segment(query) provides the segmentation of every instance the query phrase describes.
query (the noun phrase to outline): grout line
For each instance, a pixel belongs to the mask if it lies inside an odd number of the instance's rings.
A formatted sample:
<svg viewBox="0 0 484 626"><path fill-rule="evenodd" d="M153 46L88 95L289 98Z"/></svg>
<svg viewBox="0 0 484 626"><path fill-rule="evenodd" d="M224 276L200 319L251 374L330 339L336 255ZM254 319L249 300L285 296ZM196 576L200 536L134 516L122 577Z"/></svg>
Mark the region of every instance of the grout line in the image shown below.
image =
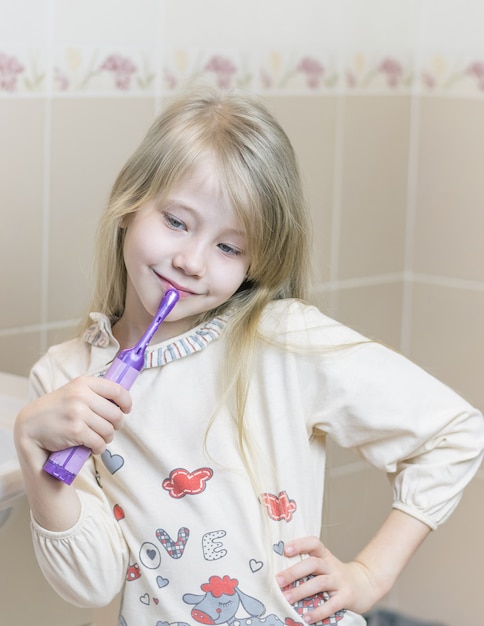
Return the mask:
<svg viewBox="0 0 484 626"><path fill-rule="evenodd" d="M402 281L404 277L404 273L391 273L385 274L364 277L352 278L337 280L332 280L320 284L317 289L323 292L328 292L346 289L366 287L394 283Z"/></svg>
<svg viewBox="0 0 484 626"><path fill-rule="evenodd" d="M48 69L46 80L46 88L44 120L43 188L42 211L42 247L41 270L41 305L40 318L41 322L40 335L40 352L44 353L47 349L47 334L45 326L48 319L49 266L49 235L51 190L50 186L51 170L52 105L52 69ZM53 0L49 0L47 7L47 38L46 53L48 62L48 68L52 68L53 38Z"/></svg>
<svg viewBox="0 0 484 626"><path fill-rule="evenodd" d="M166 52L166 48L164 44L166 28L166 6L165 2L159 2L157 12L158 29L160 34L156 42L156 56L159 60L156 70L156 74L154 90L154 117L156 117L160 114L162 109L163 85L163 63L165 59Z"/></svg>
<svg viewBox="0 0 484 626"><path fill-rule="evenodd" d="M410 349L412 329L413 285L412 273L415 248L415 243L417 208L418 171L419 165L420 108L419 96L414 92L411 97L410 110L409 148L408 161L406 217L405 230L405 243L403 264L405 277L403 281L401 325L400 332L400 348L403 353L408 353Z"/></svg>
<svg viewBox="0 0 484 626"><path fill-rule="evenodd" d="M344 145L345 118L346 106L345 97L340 95L337 100L336 105L337 109L334 148L335 154L334 158L333 181L333 192L330 246L331 244L330 257L330 284L336 283L339 273L339 262L340 248L343 175ZM338 303L337 294L332 290L330 290L329 309L331 315L337 315Z"/></svg>
<svg viewBox="0 0 484 626"><path fill-rule="evenodd" d="M298 89L276 89L261 91L255 86L250 89L263 97L285 97L302 96L310 98L321 97L335 98L342 97L348 98L377 97L389 97L409 96L414 97L411 90L397 92L395 91L389 92L385 90L363 90L359 91L348 88L343 88L337 91L309 91ZM124 99L135 98L157 97L159 91L155 88L137 91L104 90L90 91L52 92L49 96L55 99L68 99L111 98L116 97ZM483 101L483 93L462 93L440 92L428 93L417 88L414 91L417 98L462 100L466 101L473 100ZM26 92L18 91L14 93L0 92L0 100L44 98L45 94L41 92ZM168 93L176 93L176 90Z"/></svg>
<svg viewBox="0 0 484 626"><path fill-rule="evenodd" d="M401 282L432 286L439 286L451 289L465 289L471 291L484 292L484 282L450 278L409 272L382 274L356 278L329 281L315 285L313 291L315 295L331 293L347 289L354 289L384 285L389 285ZM61 320L8 328L0 329L0 337L37 332L46 332L52 330L67 328L79 325L81 319L70 319L68 320Z"/></svg>
<svg viewBox="0 0 484 626"><path fill-rule="evenodd" d="M25 334L38 332L42 332L46 333L51 330L56 330L78 326L80 323L80 319L70 319L72 320L67 320L55 322L51 322L27 325L18 327L13 327L4 329L0 329L0 337L6 337L21 334Z"/></svg>
<svg viewBox="0 0 484 626"><path fill-rule="evenodd" d="M421 273L416 273L408 271L383 274L381 274L323 282L316 286L316 290L322 292L327 292L338 290L375 286L395 283L399 282L414 283L430 286L439 286L451 289L462 289L479 292L484 291L484 281L454 278Z"/></svg>
<svg viewBox="0 0 484 626"><path fill-rule="evenodd" d="M457 289L465 289L479 292L484 291L484 281L437 276L438 275L423 274L417 273L413 275L413 281L419 284L422 284L430 286L439 286Z"/></svg>

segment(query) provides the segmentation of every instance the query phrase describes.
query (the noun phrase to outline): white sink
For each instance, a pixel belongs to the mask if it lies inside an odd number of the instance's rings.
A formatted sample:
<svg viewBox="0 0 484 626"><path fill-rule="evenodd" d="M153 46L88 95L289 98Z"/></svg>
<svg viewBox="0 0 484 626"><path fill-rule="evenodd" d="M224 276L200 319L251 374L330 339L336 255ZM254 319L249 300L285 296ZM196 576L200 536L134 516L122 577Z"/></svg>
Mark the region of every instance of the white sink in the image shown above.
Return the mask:
<svg viewBox="0 0 484 626"><path fill-rule="evenodd" d="M13 440L13 427L15 418L18 412L28 402L28 380L23 377L0 372L0 525L8 510L15 499L24 494L24 487Z"/></svg>

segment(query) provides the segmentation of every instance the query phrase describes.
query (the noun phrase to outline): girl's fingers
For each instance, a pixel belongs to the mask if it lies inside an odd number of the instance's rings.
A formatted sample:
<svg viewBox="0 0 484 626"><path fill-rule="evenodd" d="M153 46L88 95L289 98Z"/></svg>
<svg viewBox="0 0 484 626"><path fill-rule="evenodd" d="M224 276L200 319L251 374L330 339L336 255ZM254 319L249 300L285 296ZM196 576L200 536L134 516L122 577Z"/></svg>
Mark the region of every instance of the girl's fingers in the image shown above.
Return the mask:
<svg viewBox="0 0 484 626"><path fill-rule="evenodd" d="M277 575L277 580L281 587L288 585L299 579L312 575L325 575L330 573L330 566L326 559L331 554L318 537L304 537L293 540L285 546L285 556L292 557L303 555L305 558L298 560L288 568Z"/></svg>
<svg viewBox="0 0 484 626"><path fill-rule="evenodd" d="M298 581L305 581L293 586L291 583L289 586L282 589L284 595L287 601L292 605L302 599L314 596L324 591L328 591L330 587L329 577L324 575L314 576L309 574L309 577L303 577Z"/></svg>
<svg viewBox="0 0 484 626"><path fill-rule="evenodd" d="M296 539L290 542L285 545L285 552L286 556L293 556L305 554L321 558L323 558L327 552L327 550L322 542L318 537L313 536L309 536Z"/></svg>
<svg viewBox="0 0 484 626"><path fill-rule="evenodd" d="M129 413L132 405L130 393L120 385L111 381L101 378L88 378L90 388L99 396L110 401L120 408L123 413Z"/></svg>
<svg viewBox="0 0 484 626"><path fill-rule="evenodd" d="M342 612L344 609L338 597L329 594L326 601L322 602L319 607L305 614L303 618L306 623L311 624L316 623L335 615L339 612Z"/></svg>
<svg viewBox="0 0 484 626"><path fill-rule="evenodd" d="M62 387L33 401L21 413L24 432L44 450L54 451L77 445L84 445L92 449L94 453L102 453L114 435L114 431L122 427L124 414L131 409L131 398L129 392L116 383L93 377L78 377Z"/></svg>
<svg viewBox="0 0 484 626"><path fill-rule="evenodd" d="M330 573L328 568L322 560L315 557L309 557L297 562L293 565L277 575L278 584L282 587L284 587L298 580L311 576L322 575L326 575Z"/></svg>

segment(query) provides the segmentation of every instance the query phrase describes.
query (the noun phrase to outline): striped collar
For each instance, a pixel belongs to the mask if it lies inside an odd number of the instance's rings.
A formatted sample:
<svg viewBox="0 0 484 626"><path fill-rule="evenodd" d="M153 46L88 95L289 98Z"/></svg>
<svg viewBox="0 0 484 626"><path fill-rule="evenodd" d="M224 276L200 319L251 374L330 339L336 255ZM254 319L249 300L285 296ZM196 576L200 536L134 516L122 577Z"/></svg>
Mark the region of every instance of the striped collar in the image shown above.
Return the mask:
<svg viewBox="0 0 484 626"><path fill-rule="evenodd" d="M147 349L145 356L145 368L161 366L167 363L202 350L211 342L219 338L226 324L227 316L219 316L214 318L207 323L189 331L189 333L180 336L170 343L159 344Z"/></svg>
<svg viewBox="0 0 484 626"><path fill-rule="evenodd" d="M144 367L149 368L162 366L170 362L190 355L203 349L213 341L219 338L227 322L228 314L215 317L207 323L202 324L175 338L148 347L146 351ZM112 334L111 325L108 318L104 314L98 313L91 313L92 324L83 332L82 340L96 348L107 348L115 346L119 351L119 344Z"/></svg>

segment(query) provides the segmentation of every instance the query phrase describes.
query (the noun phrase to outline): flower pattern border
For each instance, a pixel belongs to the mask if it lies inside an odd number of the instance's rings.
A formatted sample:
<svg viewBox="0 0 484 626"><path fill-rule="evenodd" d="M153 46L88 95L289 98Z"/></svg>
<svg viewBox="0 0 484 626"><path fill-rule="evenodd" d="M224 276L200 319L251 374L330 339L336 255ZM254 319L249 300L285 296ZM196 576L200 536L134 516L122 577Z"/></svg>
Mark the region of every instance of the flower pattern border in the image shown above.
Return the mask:
<svg viewBox="0 0 484 626"><path fill-rule="evenodd" d="M416 92L422 95L484 96L484 58L449 58L438 53L430 54L416 62L412 55L394 53L370 54L358 51L345 56L337 56L335 52L291 50L268 50L258 54L250 53L245 54L240 50L203 50L183 49L166 51L161 60L153 49L108 47L95 49L83 46L72 46L52 51L50 66L43 50L0 47L0 97L47 94L57 97L69 95L108 95L127 96L169 93L200 79L222 88L243 88L269 94L387 93L392 94Z"/></svg>

